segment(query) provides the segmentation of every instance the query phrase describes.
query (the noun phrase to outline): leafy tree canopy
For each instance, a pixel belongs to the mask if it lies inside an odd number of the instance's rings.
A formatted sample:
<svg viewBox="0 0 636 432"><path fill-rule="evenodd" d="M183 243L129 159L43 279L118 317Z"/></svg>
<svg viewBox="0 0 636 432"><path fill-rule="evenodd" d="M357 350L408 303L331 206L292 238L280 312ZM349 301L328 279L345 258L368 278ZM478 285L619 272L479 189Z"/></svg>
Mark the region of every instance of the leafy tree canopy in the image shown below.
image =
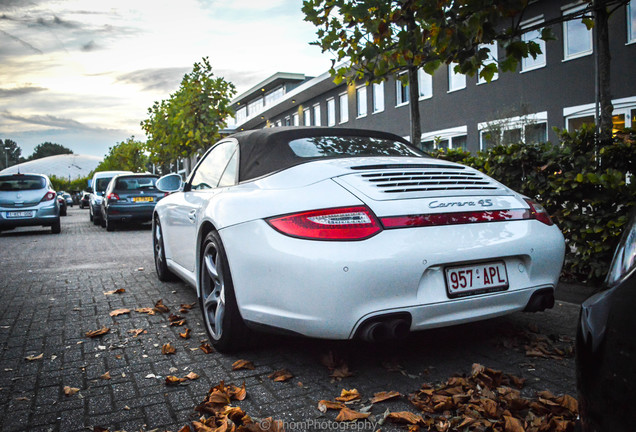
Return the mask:
<svg viewBox="0 0 636 432"><path fill-rule="evenodd" d="M21 149L16 142L10 139L5 139L4 141L0 139L0 170L24 161L24 159L21 155L22 150Z"/></svg>
<svg viewBox="0 0 636 432"><path fill-rule="evenodd" d="M72 150L62 145L54 143L49 142L45 142L36 146L32 154L28 158L27 160L33 160L56 155L65 154L73 154Z"/></svg>
<svg viewBox="0 0 636 432"><path fill-rule="evenodd" d="M146 170L149 163L149 158L145 151L145 143L135 140L133 136L121 142L110 148L108 153L103 160L97 167L95 171L124 170L135 172L142 172Z"/></svg>
<svg viewBox="0 0 636 432"><path fill-rule="evenodd" d="M206 56L201 62L194 63L192 72L185 74L178 90L167 99L155 103L148 110L148 118L140 123L147 136L147 148L150 153L151 161L160 164L164 164L178 158L190 156L212 145L220 137L219 131L226 126L225 119L233 114L229 104L236 91L234 85L220 77L215 77L209 60Z"/></svg>

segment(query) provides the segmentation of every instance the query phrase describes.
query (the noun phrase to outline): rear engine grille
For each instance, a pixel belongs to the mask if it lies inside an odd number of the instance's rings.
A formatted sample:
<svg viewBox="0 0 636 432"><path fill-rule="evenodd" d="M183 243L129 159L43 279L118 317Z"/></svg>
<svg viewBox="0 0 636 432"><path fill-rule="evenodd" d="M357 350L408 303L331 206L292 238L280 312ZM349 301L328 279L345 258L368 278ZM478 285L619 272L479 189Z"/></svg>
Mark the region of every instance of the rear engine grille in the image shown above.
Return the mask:
<svg viewBox="0 0 636 432"><path fill-rule="evenodd" d="M443 169L444 170L438 170L391 172L384 172L366 173L360 175L362 179L385 193L397 193L427 191L467 191L496 190L500 188L497 185L492 183L488 178L484 177L478 173L468 172L460 172Z"/></svg>

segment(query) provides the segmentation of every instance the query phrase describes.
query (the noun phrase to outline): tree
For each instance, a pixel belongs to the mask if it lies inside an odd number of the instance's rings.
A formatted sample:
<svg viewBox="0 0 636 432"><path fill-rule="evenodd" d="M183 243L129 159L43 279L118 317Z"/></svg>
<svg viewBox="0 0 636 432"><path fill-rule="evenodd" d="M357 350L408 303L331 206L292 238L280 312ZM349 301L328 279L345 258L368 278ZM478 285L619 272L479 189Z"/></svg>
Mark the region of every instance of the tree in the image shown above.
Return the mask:
<svg viewBox="0 0 636 432"><path fill-rule="evenodd" d="M219 131L226 126L225 119L233 114L230 105L230 100L235 93L235 86L221 77L214 77L208 58L204 57L201 62L194 63L192 72L185 74L177 91L170 95L169 99L156 102L148 110L148 118L140 123L147 136L146 148L150 151L151 161L160 164L166 164L176 159L190 156L212 145L220 136Z"/></svg>
<svg viewBox="0 0 636 432"><path fill-rule="evenodd" d="M45 142L36 146L32 154L28 158L27 160L33 160L56 155L65 154L73 154L73 151L66 147L62 145L54 143L49 142Z"/></svg>
<svg viewBox="0 0 636 432"><path fill-rule="evenodd" d="M495 2L484 0L303 0L303 11L307 20L318 27L316 45L336 55L331 70L336 82L363 80L377 82L401 72L406 72L410 86L411 140L416 143L420 136L417 69L422 68L431 75L442 64L455 64L454 71L472 76L477 74L489 82L496 72L515 71L523 58L535 57L541 53L539 44L534 41L525 41L520 37L529 31L541 30L541 40L555 39L549 26L569 20L580 19L590 28L598 26L597 34L606 40L607 19L613 10L625 4L629 0L586 0L588 7L574 13L562 16L533 27L522 27L528 0L503 0ZM611 129L611 97L609 93L609 43L598 42L600 65L599 70L601 88L601 126ZM489 44L500 44L505 49L497 62L489 62ZM349 62L341 66L335 64L345 60Z"/></svg>
<svg viewBox="0 0 636 432"><path fill-rule="evenodd" d="M132 136L126 140L121 142L110 148L108 153L97 167L95 171L123 170L137 172L142 172L146 170L149 163L149 158L145 151L145 143L135 140Z"/></svg>
<svg viewBox="0 0 636 432"><path fill-rule="evenodd" d="M24 161L24 160L21 156L21 149L16 142L10 139L5 139L4 142L0 139L0 148L2 151L2 156L0 159L0 169L4 169L11 166Z"/></svg>

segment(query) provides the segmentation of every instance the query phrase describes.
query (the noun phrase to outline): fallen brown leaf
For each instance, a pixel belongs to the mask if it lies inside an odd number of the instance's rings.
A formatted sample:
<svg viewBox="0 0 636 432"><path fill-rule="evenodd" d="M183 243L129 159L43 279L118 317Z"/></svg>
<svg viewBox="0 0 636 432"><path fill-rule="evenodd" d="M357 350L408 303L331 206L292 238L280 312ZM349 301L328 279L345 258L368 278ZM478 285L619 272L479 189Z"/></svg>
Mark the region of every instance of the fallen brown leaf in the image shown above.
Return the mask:
<svg viewBox="0 0 636 432"><path fill-rule="evenodd" d="M283 382L293 378L293 376L289 371L285 369L281 369L281 370L276 371L269 375L267 376L271 379L276 382Z"/></svg>
<svg viewBox="0 0 636 432"><path fill-rule="evenodd" d="M184 332L180 333L179 334L180 337L185 339L189 339L190 337L191 330L189 328L185 328Z"/></svg>
<svg viewBox="0 0 636 432"><path fill-rule="evenodd" d="M187 380L186 378L179 378L175 376L170 375L166 377L165 381L166 385L177 385Z"/></svg>
<svg viewBox="0 0 636 432"><path fill-rule="evenodd" d="M110 330L111 329L107 327L103 327L103 328L96 330L89 331L85 333L86 336L92 338L98 337L107 334Z"/></svg>
<svg viewBox="0 0 636 432"><path fill-rule="evenodd" d="M351 421L361 419L365 419L369 417L371 413L364 413L352 410L346 407L341 409L338 415L335 420L340 422L347 421Z"/></svg>
<svg viewBox="0 0 636 432"><path fill-rule="evenodd" d="M344 378L348 377L353 376L353 373L351 372L346 364L342 364L342 365L335 369L334 368L333 372L329 375L337 381L339 381Z"/></svg>
<svg viewBox="0 0 636 432"><path fill-rule="evenodd" d="M423 424L424 422L422 417L411 412L407 411L401 411L399 412L392 412L388 414L387 419L397 423L418 424Z"/></svg>
<svg viewBox="0 0 636 432"><path fill-rule="evenodd" d="M147 334L147 331L143 329L132 329L127 331L133 335L133 337L137 337L141 334Z"/></svg>
<svg viewBox="0 0 636 432"><path fill-rule="evenodd" d="M68 386L64 386L63 390L65 395L68 396L70 396L76 394L81 389Z"/></svg>
<svg viewBox="0 0 636 432"><path fill-rule="evenodd" d="M176 321L174 321L170 322L169 326L183 326L186 322L186 320L184 319Z"/></svg>
<svg viewBox="0 0 636 432"><path fill-rule="evenodd" d="M195 380L199 378L199 375L193 372L190 372L184 377L190 380Z"/></svg>
<svg viewBox="0 0 636 432"><path fill-rule="evenodd" d="M191 429L189 425L186 425L184 426L177 431L178 432L191 432Z"/></svg>
<svg viewBox="0 0 636 432"><path fill-rule="evenodd" d="M253 370L255 369L254 364L250 361L241 359L234 362L232 366L232 370L234 371L246 369L247 370Z"/></svg>
<svg viewBox="0 0 636 432"><path fill-rule="evenodd" d="M176 314L170 313L168 319L171 322L182 320L185 319L181 316Z"/></svg>
<svg viewBox="0 0 636 432"><path fill-rule="evenodd" d="M94 426L93 428L93 432L109 432L109 429L98 426Z"/></svg>
<svg viewBox="0 0 636 432"><path fill-rule="evenodd" d="M160 299L155 303L154 310L161 313L167 313L169 312L169 308L163 304L163 303L162 299Z"/></svg>
<svg viewBox="0 0 636 432"><path fill-rule="evenodd" d="M104 292L105 295L121 294L125 292L126 290L124 288L120 288L115 290Z"/></svg>
<svg viewBox="0 0 636 432"><path fill-rule="evenodd" d="M32 361L39 360L43 358L43 353L42 353L38 355L31 355L24 358L28 361Z"/></svg>
<svg viewBox="0 0 636 432"><path fill-rule="evenodd" d="M199 348L200 349L206 354L209 354L214 352L214 349L207 343L202 343Z"/></svg>
<svg viewBox="0 0 636 432"><path fill-rule="evenodd" d="M394 398L402 396L399 392L393 391L385 392L384 390L383 392L375 393L373 398L371 399L371 403L373 404L388 400Z"/></svg>
<svg viewBox="0 0 636 432"><path fill-rule="evenodd" d="M106 380L110 380L111 378L110 372L108 371L106 372L100 376L100 378Z"/></svg>
<svg viewBox="0 0 636 432"><path fill-rule="evenodd" d="M145 313L149 315L155 315L156 311L152 308L148 307L145 307L141 308L136 308L135 311L141 313Z"/></svg>
<svg viewBox="0 0 636 432"><path fill-rule="evenodd" d="M110 312L109 315L112 317L130 313L130 309L124 308L120 308L122 309L117 309Z"/></svg>
<svg viewBox="0 0 636 432"><path fill-rule="evenodd" d="M176 349L169 343L167 343L162 346L162 350L161 350L164 355L174 354L176 353Z"/></svg>
<svg viewBox="0 0 636 432"><path fill-rule="evenodd" d="M347 389L343 389L341 390L341 394L340 396L335 398L337 402L338 401L343 402L348 402L354 400L360 399L362 397L361 396L357 389L345 390Z"/></svg>
<svg viewBox="0 0 636 432"><path fill-rule="evenodd" d="M322 400L318 402L318 410L324 413L328 410L330 409L339 410L345 407L344 403L325 400Z"/></svg>
<svg viewBox="0 0 636 432"><path fill-rule="evenodd" d="M520 420L511 416L504 416L504 431L507 432L525 432L525 430Z"/></svg>

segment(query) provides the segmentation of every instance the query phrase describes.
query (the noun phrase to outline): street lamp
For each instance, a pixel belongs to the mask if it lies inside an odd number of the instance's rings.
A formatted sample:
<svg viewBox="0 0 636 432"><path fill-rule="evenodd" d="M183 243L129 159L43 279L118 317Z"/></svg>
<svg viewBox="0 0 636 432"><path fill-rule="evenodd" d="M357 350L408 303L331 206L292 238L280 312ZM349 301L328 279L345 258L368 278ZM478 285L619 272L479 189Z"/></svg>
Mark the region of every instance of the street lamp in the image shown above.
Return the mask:
<svg viewBox="0 0 636 432"><path fill-rule="evenodd" d="M6 146L4 147L5 153L5 169L8 168L8 150L11 148Z"/></svg>

